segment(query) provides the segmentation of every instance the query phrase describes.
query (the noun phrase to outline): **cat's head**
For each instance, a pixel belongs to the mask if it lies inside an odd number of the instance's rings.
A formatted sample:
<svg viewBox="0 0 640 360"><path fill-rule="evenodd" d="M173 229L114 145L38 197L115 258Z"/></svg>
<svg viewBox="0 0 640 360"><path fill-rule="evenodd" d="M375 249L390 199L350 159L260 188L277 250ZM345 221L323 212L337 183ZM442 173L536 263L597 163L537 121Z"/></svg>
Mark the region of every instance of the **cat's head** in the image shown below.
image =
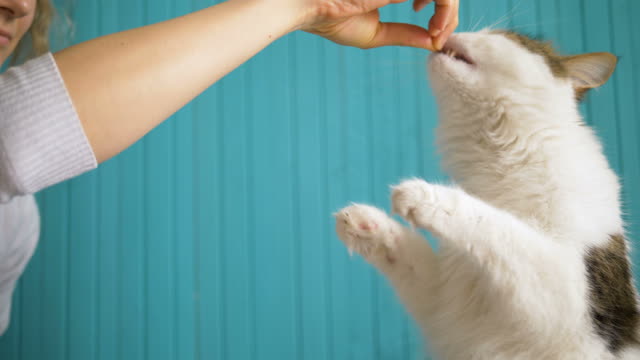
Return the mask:
<svg viewBox="0 0 640 360"><path fill-rule="evenodd" d="M452 35L445 45L442 51L431 54L429 61L429 70L432 86L441 104L450 97L467 99L482 103L494 103L503 100L529 103L544 96L561 94L569 99L581 100L587 90L603 85L613 72L617 62L616 56L605 52L568 56L563 56L557 53L550 44L515 32L500 30L484 30L474 33L460 33Z"/></svg>

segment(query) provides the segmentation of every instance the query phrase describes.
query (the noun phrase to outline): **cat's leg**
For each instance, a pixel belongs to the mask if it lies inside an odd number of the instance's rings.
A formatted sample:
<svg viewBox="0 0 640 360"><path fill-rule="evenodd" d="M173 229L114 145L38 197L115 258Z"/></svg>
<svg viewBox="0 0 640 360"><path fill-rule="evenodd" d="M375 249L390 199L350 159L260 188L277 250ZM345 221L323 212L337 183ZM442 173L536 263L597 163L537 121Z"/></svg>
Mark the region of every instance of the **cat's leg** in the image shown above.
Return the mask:
<svg viewBox="0 0 640 360"><path fill-rule="evenodd" d="M437 267L436 265L437 257L424 237L393 219L380 209L368 205L354 204L344 208L336 213L336 231L340 239L350 251L355 251L361 255L387 277L398 292L403 301L411 308L412 302L417 301L407 291L414 288L413 294L428 291L427 287L435 280ZM422 289L416 289L417 285Z"/></svg>
<svg viewBox="0 0 640 360"><path fill-rule="evenodd" d="M419 179L411 179L393 187L392 196L393 211L415 226L428 230L442 241L441 246L445 248L452 247L469 253L481 262L512 261L522 265L522 257L526 254L544 253L558 250L548 238L506 211L494 207L466 193L462 189L428 183Z"/></svg>
<svg viewBox="0 0 640 360"><path fill-rule="evenodd" d="M474 295L498 314L511 311L527 316L530 329L549 329L555 326L565 326L560 321L567 322L566 318L581 320L582 296L585 292L581 259L576 251L558 244L507 212L496 208L456 188L430 184L421 180L415 179L406 181L394 187L392 195L393 210L415 225L428 230L440 239L440 271L442 279L448 279L459 271L461 263L466 263L465 273L478 279L474 284L484 284L474 290ZM455 281L448 281L444 286L454 289L458 286Z"/></svg>

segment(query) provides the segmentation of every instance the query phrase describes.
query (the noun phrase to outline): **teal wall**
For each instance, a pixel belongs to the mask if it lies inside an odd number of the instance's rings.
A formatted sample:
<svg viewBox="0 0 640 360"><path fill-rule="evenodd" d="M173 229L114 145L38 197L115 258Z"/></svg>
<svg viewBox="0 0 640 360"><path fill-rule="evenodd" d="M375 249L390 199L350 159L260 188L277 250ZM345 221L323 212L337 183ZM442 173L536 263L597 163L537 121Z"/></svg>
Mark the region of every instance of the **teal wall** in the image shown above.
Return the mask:
<svg viewBox="0 0 640 360"><path fill-rule="evenodd" d="M365 51L341 47L307 34L297 33L281 39L219 83L127 151L91 173L42 192L38 197L42 213L43 232L39 247L16 291L11 328L0 341L0 359L90 360L95 359L257 359L272 360L331 359L421 359L424 355L418 334L383 279L359 257L350 258L334 234L331 213L352 200L369 202L388 208L388 185L410 175L443 180L432 143L436 112L424 70L425 51L397 47ZM548 36L569 52L610 50L622 57L612 81L589 97L582 110L604 139L607 154L626 187L624 197L630 233L640 239L640 21L640 2L632 0L599 1L593 0L462 0L461 31L505 20L501 25ZM75 42L164 19L207 6L208 0L88 0L74 2ZM384 9L383 18L425 24L428 14L415 15L407 4Z"/></svg>

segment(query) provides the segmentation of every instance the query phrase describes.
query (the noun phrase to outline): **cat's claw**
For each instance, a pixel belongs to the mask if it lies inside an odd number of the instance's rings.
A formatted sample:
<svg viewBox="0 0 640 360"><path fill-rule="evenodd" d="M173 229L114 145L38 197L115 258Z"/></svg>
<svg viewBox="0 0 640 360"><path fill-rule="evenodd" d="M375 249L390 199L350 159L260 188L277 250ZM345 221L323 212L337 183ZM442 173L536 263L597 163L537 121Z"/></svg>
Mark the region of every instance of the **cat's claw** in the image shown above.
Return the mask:
<svg viewBox="0 0 640 360"><path fill-rule="evenodd" d="M346 246L351 257L355 251L365 257L368 257L393 248L395 244L393 236L392 225L392 221L386 213L374 207L361 204L354 204L340 210L334 214L336 221L336 231L340 239Z"/></svg>

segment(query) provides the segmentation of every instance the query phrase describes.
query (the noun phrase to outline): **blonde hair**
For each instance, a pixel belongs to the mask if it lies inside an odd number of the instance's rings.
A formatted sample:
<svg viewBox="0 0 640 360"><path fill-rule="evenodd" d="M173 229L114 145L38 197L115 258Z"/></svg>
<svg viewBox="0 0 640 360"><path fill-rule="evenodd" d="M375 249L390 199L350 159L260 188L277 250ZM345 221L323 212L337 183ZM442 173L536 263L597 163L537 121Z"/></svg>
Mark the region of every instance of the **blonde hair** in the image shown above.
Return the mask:
<svg viewBox="0 0 640 360"><path fill-rule="evenodd" d="M49 34L50 28L55 12L54 8L49 0L37 0L35 13L33 23L23 38L21 39L13 53L11 63L15 64L21 61L37 56L41 55L49 51Z"/></svg>

